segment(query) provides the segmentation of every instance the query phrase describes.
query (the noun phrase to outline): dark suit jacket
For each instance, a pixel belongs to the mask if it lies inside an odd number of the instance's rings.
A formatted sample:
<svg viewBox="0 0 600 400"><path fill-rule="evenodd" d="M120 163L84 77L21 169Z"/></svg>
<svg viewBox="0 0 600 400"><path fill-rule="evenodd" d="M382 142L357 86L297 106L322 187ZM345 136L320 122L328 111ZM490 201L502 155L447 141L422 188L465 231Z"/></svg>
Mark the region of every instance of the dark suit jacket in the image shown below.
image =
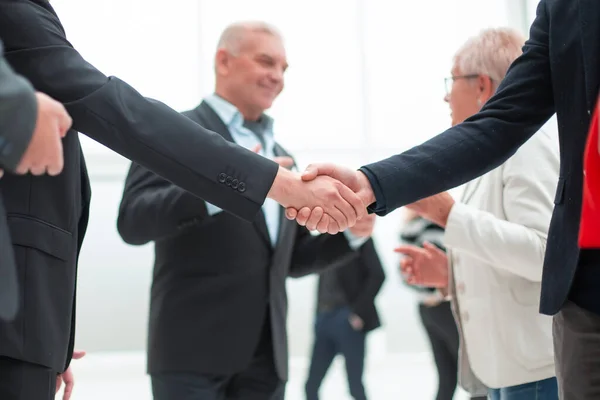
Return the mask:
<svg viewBox="0 0 600 400"><path fill-rule="evenodd" d="M540 312L551 315L559 311L569 295L580 254L577 242L581 208L583 168L582 162L591 113L597 98L600 79L600 2L596 0L541 0L522 55L512 65L497 91L479 113L431 140L404 153L363 167L377 194L377 202L370 208L381 215L422 198L455 187L485 173L502 164L556 112L558 120L561 152L560 174L555 199L555 208L549 230L543 274Z"/></svg>
<svg viewBox="0 0 600 400"><path fill-rule="evenodd" d="M37 118L37 102L33 88L27 80L16 74L5 59L3 44L0 40L0 160L0 167L11 170L16 168L30 141L33 134Z"/></svg>
<svg viewBox="0 0 600 400"><path fill-rule="evenodd" d="M282 380L287 380L287 336L286 329L287 299L285 282L288 276L299 277L357 256L357 252L351 250L343 234L313 237L308 230L285 218L283 211L277 245L272 248L263 212L259 213L251 224L225 213L209 216L203 201L134 163L127 177L118 219L118 231L127 243L140 245L155 240L155 260L150 309L148 352L148 372L152 373L180 371L215 374L232 374L241 371L249 365L259 340L266 314L270 309L273 346L276 370ZM228 140L233 140L228 128L206 102L184 114L194 121L221 134ZM275 149L276 155L288 155L278 144Z"/></svg>
<svg viewBox="0 0 600 400"><path fill-rule="evenodd" d="M361 318L364 324L363 329L364 332L369 332L381 326L380 318L375 303L375 299L381 288L385 280L385 273L374 244L373 240L370 239L363 244L359 250L360 256L351 260L343 266L332 271L336 276L346 299L348 299L350 310Z"/></svg>
<svg viewBox="0 0 600 400"><path fill-rule="evenodd" d="M278 169L275 163L232 144L157 101L145 98L119 78L108 78L83 59L66 39L63 27L48 2L41 0L1 0L0 5L0 33L6 48L6 57L15 71L28 79L36 89L64 103L73 120L73 128L63 140L65 165L62 174L56 177L6 176L0 180L0 189L3 194L19 272L22 310L12 323L0 322L0 355L48 366L62 372L70 362L74 336L76 263L87 225L90 196L90 187L77 132L82 132L124 156L146 166L195 194L228 211L249 220L253 219L259 211ZM227 184L227 177L241 181L235 188Z"/></svg>
<svg viewBox="0 0 600 400"><path fill-rule="evenodd" d="M0 167L12 170L16 168L32 137L37 119L37 102L33 88L25 79L16 74L5 60L2 41L0 41ZM17 282L14 256L1 191L0 194L0 319L14 319L18 308L18 286Z"/></svg>

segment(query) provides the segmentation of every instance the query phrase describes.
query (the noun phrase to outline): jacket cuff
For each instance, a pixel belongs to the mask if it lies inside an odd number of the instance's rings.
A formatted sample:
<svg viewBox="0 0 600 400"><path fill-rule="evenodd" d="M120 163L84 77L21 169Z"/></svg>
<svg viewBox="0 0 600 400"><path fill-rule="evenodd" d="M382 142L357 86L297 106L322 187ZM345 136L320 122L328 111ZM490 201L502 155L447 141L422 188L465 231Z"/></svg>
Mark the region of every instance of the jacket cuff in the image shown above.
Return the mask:
<svg viewBox="0 0 600 400"><path fill-rule="evenodd" d="M464 243L464 238L470 234L465 231L468 224L466 222L471 216L470 207L462 203L457 202L453 206L448 216L447 224L446 225L443 240L443 244L447 247L461 248Z"/></svg>

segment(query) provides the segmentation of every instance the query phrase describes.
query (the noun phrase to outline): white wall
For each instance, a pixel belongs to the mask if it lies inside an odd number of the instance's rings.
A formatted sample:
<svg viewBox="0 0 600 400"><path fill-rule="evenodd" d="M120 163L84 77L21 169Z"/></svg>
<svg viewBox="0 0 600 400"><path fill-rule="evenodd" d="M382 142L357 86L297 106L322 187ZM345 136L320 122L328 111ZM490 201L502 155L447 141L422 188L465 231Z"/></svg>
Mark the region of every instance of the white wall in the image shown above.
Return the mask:
<svg viewBox="0 0 600 400"><path fill-rule="evenodd" d="M337 0L296 2L288 0L105 0L90 7L90 1L53 0L52 4L63 21L68 37L82 55L107 74L116 75L127 81L147 96L157 98L179 110L194 107L213 87L212 58L218 36L227 24L239 19L264 19L278 26L285 36L290 64L285 90L272 110L279 140L295 154L302 167L311 161L328 160L355 167L402 151L442 131L449 125L449 111L443 101L445 76L449 75L452 54L467 37L486 27L504 25L522 26L522 17L514 7L515 0L439 0L435 1ZM115 223L127 161L90 140L83 140L93 183L93 197L90 224L80 263L78 298L77 346L91 350L138 350L144 348L152 253L151 246L133 247L123 244L116 232ZM386 328L371 337L372 350L376 352L419 351L427 349L416 316L413 294L400 285L396 269L397 259L392 250L397 241L398 217L396 212L378 221L376 240L388 273L388 279L378 300ZM291 355L306 355L310 344L315 285L315 277L289 281Z"/></svg>

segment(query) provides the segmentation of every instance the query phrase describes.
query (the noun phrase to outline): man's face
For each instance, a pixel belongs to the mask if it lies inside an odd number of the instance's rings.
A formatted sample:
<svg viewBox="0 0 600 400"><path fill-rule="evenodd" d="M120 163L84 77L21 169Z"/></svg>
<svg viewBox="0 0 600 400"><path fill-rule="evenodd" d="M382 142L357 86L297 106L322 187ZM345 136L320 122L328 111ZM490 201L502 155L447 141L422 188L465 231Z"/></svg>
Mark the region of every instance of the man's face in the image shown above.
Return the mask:
<svg viewBox="0 0 600 400"><path fill-rule="evenodd" d="M276 36L261 32L247 32L240 46L240 53L236 56L228 55L226 65L220 72L227 85L231 99L244 115L246 118L259 117L262 112L270 108L276 98L281 92L284 86L284 74L288 66L284 47L282 41Z"/></svg>
<svg viewBox="0 0 600 400"><path fill-rule="evenodd" d="M452 70L452 77L455 77L450 90L445 97L444 100L449 104L451 111L452 126L456 125L462 122L479 111L480 107L477 101L479 95L476 78L467 78L456 65Z"/></svg>

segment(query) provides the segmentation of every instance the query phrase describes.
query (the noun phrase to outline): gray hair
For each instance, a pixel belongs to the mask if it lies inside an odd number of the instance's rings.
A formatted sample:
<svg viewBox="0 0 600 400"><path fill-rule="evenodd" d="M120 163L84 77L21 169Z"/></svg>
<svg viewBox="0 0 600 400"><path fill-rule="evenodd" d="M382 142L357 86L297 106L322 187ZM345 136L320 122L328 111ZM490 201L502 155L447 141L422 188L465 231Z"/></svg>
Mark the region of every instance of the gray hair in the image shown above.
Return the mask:
<svg viewBox="0 0 600 400"><path fill-rule="evenodd" d="M471 38L458 50L454 57L454 65L458 67L462 74L481 74L489 76L493 82L495 90L504 77L512 62L522 54L522 48L525 42L524 36L517 30L510 28L495 28L481 31L479 35Z"/></svg>
<svg viewBox="0 0 600 400"><path fill-rule="evenodd" d="M268 23L260 21L240 21L242 22L237 22L230 25L223 31L217 45L217 50L224 49L234 55L238 55L240 52L244 37L248 32L255 32L266 33L277 37L282 40L282 36L278 29Z"/></svg>

